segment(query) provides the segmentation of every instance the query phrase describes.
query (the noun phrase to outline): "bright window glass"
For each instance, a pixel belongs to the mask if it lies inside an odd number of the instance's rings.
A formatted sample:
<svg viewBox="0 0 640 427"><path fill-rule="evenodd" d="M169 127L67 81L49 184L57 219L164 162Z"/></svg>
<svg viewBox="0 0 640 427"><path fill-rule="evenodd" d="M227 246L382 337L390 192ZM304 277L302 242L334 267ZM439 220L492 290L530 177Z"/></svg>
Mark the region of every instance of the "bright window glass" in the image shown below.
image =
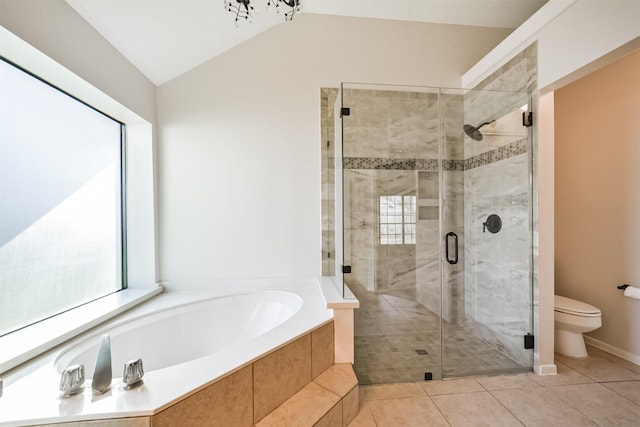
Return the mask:
<svg viewBox="0 0 640 427"><path fill-rule="evenodd" d="M387 195L379 197L379 237L381 245L402 244L416 244L416 196L406 195Z"/></svg>
<svg viewBox="0 0 640 427"><path fill-rule="evenodd" d="M124 244L122 220L123 181L122 176L123 125L5 61L0 61L0 195L0 336L118 290L125 287L123 262Z"/></svg>

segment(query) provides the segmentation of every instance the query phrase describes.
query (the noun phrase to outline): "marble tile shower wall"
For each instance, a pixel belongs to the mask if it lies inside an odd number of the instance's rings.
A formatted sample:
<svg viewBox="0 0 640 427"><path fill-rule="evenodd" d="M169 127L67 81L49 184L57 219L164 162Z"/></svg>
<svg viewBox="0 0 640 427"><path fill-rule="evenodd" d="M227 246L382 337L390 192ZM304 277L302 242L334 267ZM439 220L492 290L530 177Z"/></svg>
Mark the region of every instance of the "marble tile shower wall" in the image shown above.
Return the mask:
<svg viewBox="0 0 640 427"><path fill-rule="evenodd" d="M525 153L466 171L464 180L465 192L465 301L465 312L468 325L478 336L502 348L515 360L525 366L529 365L530 351L521 348L522 331L529 331L527 326L530 322L531 296L530 280L531 240L529 226L530 199L529 184L529 155ZM496 234L484 232L482 224L491 213L497 213L503 220L502 230Z"/></svg>
<svg viewBox="0 0 640 427"><path fill-rule="evenodd" d="M334 123L334 104L339 90L330 88L321 88L321 169L322 197L321 203L322 219L322 276L330 276L335 274L335 184Z"/></svg>
<svg viewBox="0 0 640 427"><path fill-rule="evenodd" d="M524 366L531 366L531 350L522 349L522 331L537 328L537 300L530 301L538 295L537 266L537 134L534 122L532 139L518 137L485 137L486 141L479 143L467 139L465 146L464 209L465 215L465 306L466 320L479 337L494 344ZM527 100L530 111L537 112L537 45L533 44L517 55L474 89L527 92L533 95ZM523 104L522 96L517 94L471 91L464 98L465 121L475 124L511 115ZM499 234L482 233L482 223L490 213L498 213L503 219L503 229ZM534 324L529 326L532 303L534 307ZM529 187L531 169L533 176L533 188ZM533 293L531 287L531 270L533 270Z"/></svg>
<svg viewBox="0 0 640 427"><path fill-rule="evenodd" d="M522 335L515 335L514 319L529 311L531 292L521 292L525 283L529 283L529 266L524 267L524 240L531 237L531 229L523 223L529 200L533 197L534 275L534 299L537 295L537 188L537 138L534 126L532 141L516 136L487 138L482 145L463 137L461 126L464 122L478 124L490 116L498 117L522 105L520 95L489 100L478 91L441 93L439 107L435 93L350 90L345 92L345 106L351 107L351 114L345 122L344 151L345 193L350 195L345 202L345 261L353 266L353 273L346 280L356 280L366 288L402 292L438 314L442 297L442 316L445 321L468 326L525 365L530 365L530 351L508 350L521 346ZM392 255L388 249L377 250L377 197L382 189L389 189L402 182L405 186L402 194L416 194L418 206L417 236L414 250ZM323 274L333 274L332 258L326 256L334 251L333 206L333 139L334 125L333 108L337 89L323 89L323 205ZM479 85L476 89L526 91L533 94L529 109L537 112L537 51L535 44L519 54ZM450 214L443 221L443 234L452 229L460 236L461 262L453 266L443 263L444 294L440 295L438 207L439 108L442 113L443 160L442 164L445 193L443 199L445 211ZM482 252L483 241L476 224L487 206L500 209L516 224L523 224L512 236L499 234L507 250ZM529 148L531 144L534 180L533 196L522 185L529 182ZM391 268L390 255L408 260ZM493 189L485 196L473 196L484 187ZM376 258L387 257L387 264L376 265ZM384 276L388 283L378 284L377 276ZM492 315L499 312L497 321Z"/></svg>
<svg viewBox="0 0 640 427"><path fill-rule="evenodd" d="M439 274L439 205L438 174L440 111L437 92L427 93L347 89L344 93L344 105L350 108L350 115L344 119L343 138L345 201L345 259L352 267L352 273L346 277L347 282L354 281L371 291L394 293L414 299L436 312L440 313ZM415 196L417 200L416 244L390 245L378 245L378 200L381 195ZM452 168L462 169L462 165L452 163Z"/></svg>

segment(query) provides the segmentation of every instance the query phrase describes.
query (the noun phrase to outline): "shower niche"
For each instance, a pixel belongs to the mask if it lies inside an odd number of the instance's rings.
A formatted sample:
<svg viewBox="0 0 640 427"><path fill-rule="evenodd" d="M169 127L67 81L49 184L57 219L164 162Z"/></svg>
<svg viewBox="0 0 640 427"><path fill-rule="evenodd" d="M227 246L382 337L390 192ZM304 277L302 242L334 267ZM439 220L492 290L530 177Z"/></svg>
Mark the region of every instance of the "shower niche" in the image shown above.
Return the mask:
<svg viewBox="0 0 640 427"><path fill-rule="evenodd" d="M532 332L532 244L530 128L521 125L531 99L529 93L357 84L345 84L337 91L324 90L323 125L327 143L323 166L325 202L330 203L333 194L335 210L324 219L333 229L325 233L325 252L334 251L333 265L324 260L324 274L340 276L360 301L361 307L355 314L355 369L361 384L420 380L485 373L531 370L533 359L531 350L522 348L523 336ZM485 232L489 215L500 216L500 232ZM350 266L349 274L342 274L342 265Z"/></svg>

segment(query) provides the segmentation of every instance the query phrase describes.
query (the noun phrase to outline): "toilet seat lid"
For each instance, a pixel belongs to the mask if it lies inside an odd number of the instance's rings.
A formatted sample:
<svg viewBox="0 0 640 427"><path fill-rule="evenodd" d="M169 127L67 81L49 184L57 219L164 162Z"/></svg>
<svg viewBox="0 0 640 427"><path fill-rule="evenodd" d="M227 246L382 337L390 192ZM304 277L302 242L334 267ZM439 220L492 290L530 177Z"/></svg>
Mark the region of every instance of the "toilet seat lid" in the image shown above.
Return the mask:
<svg viewBox="0 0 640 427"><path fill-rule="evenodd" d="M554 310L557 311L570 314L575 314L585 316L596 316L601 314L601 311L597 308L589 304L562 296L556 295L554 297Z"/></svg>

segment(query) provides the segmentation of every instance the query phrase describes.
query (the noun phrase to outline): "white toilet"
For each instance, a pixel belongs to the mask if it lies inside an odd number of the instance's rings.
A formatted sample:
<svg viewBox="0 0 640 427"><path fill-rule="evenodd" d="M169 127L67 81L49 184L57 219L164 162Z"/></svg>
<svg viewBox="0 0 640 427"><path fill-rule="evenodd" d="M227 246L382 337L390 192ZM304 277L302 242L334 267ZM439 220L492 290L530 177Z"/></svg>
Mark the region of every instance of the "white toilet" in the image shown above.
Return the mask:
<svg viewBox="0 0 640 427"><path fill-rule="evenodd" d="M584 358L588 357L584 341L583 334L602 327L601 312L598 308L583 302L557 295L555 295L554 312L555 336L555 352L568 357L577 358Z"/></svg>

